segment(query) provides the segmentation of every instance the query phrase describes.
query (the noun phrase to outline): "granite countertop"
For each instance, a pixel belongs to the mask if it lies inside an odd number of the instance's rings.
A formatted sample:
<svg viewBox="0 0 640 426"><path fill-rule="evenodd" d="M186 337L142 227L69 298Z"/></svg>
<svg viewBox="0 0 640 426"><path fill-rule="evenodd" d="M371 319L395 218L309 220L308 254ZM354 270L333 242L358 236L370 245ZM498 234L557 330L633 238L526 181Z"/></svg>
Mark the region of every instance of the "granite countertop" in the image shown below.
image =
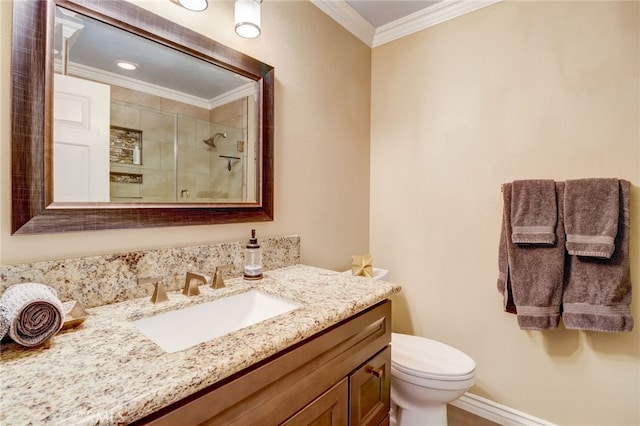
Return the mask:
<svg viewBox="0 0 640 426"><path fill-rule="evenodd" d="M239 371L379 302L400 291L399 285L303 265L297 265L267 272L261 281L246 281L241 278L227 279L225 288L216 290L200 285L201 296L186 297L179 292L169 292L169 301L154 305L147 297L89 309L89 318L78 328L62 331L51 340L50 344L37 348L25 349L13 343L3 344L0 353L0 424L12 425L33 424L74 425L97 424L125 424L141 418ZM243 292L250 289L257 289L303 304L298 309L176 353L167 353L137 330L131 321L181 307Z"/></svg>

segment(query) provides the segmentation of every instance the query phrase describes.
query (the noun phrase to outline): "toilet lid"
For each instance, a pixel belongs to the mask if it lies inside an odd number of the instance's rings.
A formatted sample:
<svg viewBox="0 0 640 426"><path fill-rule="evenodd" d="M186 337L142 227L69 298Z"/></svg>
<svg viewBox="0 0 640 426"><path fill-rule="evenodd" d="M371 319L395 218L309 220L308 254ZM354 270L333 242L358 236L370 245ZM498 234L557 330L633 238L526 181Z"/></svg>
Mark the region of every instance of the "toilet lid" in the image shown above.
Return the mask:
<svg viewBox="0 0 640 426"><path fill-rule="evenodd" d="M474 375L475 369L475 362L469 356L458 350L443 343L422 337L409 335L392 333L392 366L405 373L420 377L431 378L442 380L463 380Z"/></svg>

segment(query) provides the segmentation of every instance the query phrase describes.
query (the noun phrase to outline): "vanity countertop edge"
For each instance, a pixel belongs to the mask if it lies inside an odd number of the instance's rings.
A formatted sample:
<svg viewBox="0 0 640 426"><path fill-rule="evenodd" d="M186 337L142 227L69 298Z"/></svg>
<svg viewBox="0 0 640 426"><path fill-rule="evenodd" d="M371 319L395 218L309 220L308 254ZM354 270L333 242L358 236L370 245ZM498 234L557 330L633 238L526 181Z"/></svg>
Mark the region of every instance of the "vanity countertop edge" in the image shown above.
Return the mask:
<svg viewBox="0 0 640 426"><path fill-rule="evenodd" d="M0 350L0 424L58 424L73 425L130 423L218 382L386 299L400 291L400 285L304 265L295 265L267 272L261 281L246 281L241 278L227 279L225 288L216 290L200 285L201 296L186 297L179 292L170 293L168 302L151 304L148 297L88 309L89 317L79 328L62 331L47 345L31 349L22 348L14 343L3 344ZM258 289L302 304L301 308L292 311L175 353L167 353L135 328L131 321L165 312L251 290Z"/></svg>

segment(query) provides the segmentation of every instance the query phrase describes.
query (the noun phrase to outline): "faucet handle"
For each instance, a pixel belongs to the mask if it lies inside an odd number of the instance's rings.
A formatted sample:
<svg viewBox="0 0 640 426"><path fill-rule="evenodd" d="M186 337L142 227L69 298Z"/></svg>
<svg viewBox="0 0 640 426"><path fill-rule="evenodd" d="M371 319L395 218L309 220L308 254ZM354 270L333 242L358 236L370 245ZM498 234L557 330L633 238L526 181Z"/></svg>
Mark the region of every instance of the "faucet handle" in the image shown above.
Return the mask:
<svg viewBox="0 0 640 426"><path fill-rule="evenodd" d="M193 296L201 294L198 287L197 281L199 281L206 285L210 283L210 278L204 274L193 272L186 272L185 285L182 294L188 296ZM196 280L196 285L192 284L193 280Z"/></svg>
<svg viewBox="0 0 640 426"><path fill-rule="evenodd" d="M225 287L224 280L222 276L222 272L216 267L215 274L214 272L213 282L211 286L211 288L216 289L224 288Z"/></svg>
<svg viewBox="0 0 640 426"><path fill-rule="evenodd" d="M163 283L163 277L148 277L144 278L138 278L138 284L147 284L151 283L154 284L154 291L151 297L150 301L155 304L156 303L167 301L169 300Z"/></svg>
<svg viewBox="0 0 640 426"><path fill-rule="evenodd" d="M233 265L229 264L230 265L218 266L215 269L213 280L211 287L215 289L224 288L225 286L223 276L223 271L224 271L232 269Z"/></svg>
<svg viewBox="0 0 640 426"><path fill-rule="evenodd" d="M151 298L151 302L155 304L156 303L167 301L169 300L163 283L161 282L155 282L154 285L154 291Z"/></svg>

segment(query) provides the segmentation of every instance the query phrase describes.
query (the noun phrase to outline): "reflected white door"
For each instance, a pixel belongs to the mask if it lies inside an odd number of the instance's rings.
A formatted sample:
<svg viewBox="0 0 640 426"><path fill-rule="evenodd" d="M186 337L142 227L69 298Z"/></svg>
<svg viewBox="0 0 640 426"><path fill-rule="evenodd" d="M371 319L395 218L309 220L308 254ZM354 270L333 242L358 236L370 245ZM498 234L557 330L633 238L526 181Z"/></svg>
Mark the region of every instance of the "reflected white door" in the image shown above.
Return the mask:
<svg viewBox="0 0 640 426"><path fill-rule="evenodd" d="M54 201L59 202L109 202L109 160L110 86L63 75L55 74L54 87L55 91L54 102Z"/></svg>

